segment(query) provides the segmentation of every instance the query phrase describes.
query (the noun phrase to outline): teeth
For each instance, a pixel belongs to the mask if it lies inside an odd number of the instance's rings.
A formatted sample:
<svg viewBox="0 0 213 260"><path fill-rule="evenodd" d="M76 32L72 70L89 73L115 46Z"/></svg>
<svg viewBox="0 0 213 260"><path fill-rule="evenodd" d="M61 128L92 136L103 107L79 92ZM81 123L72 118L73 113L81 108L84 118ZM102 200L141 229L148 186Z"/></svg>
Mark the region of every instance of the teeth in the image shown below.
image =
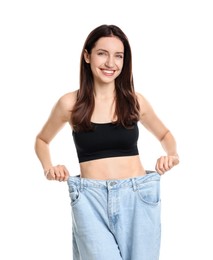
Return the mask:
<svg viewBox="0 0 213 260"><path fill-rule="evenodd" d="M109 70L103 70L104 73L109 74L113 74L113 71Z"/></svg>

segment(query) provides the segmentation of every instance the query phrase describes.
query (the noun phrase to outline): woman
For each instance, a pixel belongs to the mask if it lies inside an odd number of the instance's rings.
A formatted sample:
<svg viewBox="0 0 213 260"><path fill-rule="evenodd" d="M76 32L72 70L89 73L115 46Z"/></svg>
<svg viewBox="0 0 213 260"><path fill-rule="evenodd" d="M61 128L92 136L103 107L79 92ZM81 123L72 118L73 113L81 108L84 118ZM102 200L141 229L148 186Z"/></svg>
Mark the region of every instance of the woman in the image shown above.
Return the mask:
<svg viewBox="0 0 213 260"><path fill-rule="evenodd" d="M179 163L175 140L172 134L156 115L148 101L140 94L135 92L133 82L131 49L127 38L120 28L114 25L101 25L93 30L88 36L82 49L80 69L80 88L59 98L51 113L49 118L36 138L35 150L44 170L47 180L67 181L71 200L72 211L73 243L73 260L159 260L160 242L160 176ZM70 176L69 172L64 165L53 165L48 145L67 122L71 125L72 131L80 166L80 176ZM160 142L165 153L156 162L155 171L146 171L141 162L137 146L138 134L138 122L142 123Z"/></svg>

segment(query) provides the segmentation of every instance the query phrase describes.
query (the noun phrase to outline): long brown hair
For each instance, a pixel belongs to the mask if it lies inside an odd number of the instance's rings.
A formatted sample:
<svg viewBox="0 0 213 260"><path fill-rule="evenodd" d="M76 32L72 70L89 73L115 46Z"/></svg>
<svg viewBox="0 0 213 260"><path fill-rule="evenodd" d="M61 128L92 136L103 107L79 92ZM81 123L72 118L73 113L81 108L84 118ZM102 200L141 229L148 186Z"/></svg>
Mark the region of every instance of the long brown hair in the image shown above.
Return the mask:
<svg viewBox="0 0 213 260"><path fill-rule="evenodd" d="M117 119L116 123L121 124L125 127L129 127L135 122L139 120L139 106L134 89L133 77L132 72L132 57L130 45L127 37L120 28L114 25L101 25L90 32L84 44L81 55L80 66L80 87L77 94L77 99L72 112L71 118L71 122L75 131L86 131L91 130L92 126L91 122L91 118L94 108L95 103L94 98L94 84L92 72L89 64L85 62L84 55L85 49L90 54L97 41L102 37L110 37L115 36L119 38L122 42L124 46L124 61L122 70L119 76L115 80L116 102L115 112Z"/></svg>

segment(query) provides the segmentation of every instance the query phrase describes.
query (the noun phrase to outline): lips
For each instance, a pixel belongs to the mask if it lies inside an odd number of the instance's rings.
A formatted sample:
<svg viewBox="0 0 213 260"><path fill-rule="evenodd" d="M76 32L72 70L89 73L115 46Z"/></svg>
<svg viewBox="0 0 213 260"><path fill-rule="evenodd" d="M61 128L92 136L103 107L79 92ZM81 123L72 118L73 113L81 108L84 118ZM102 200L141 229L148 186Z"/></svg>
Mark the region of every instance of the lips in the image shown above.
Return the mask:
<svg viewBox="0 0 213 260"><path fill-rule="evenodd" d="M114 75L115 71L116 70L112 70L102 69L101 70L104 75L110 76Z"/></svg>

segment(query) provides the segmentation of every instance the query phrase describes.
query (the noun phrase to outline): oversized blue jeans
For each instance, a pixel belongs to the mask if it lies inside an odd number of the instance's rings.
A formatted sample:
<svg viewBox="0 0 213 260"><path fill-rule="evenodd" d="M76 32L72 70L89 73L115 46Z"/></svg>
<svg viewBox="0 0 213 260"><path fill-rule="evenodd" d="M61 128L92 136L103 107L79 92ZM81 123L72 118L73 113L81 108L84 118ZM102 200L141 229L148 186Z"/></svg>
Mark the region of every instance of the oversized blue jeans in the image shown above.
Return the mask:
<svg viewBox="0 0 213 260"><path fill-rule="evenodd" d="M79 176L69 177L68 182L69 192L71 203L73 238L73 260L159 260L161 230L160 211L160 175L155 172L147 172L147 175L134 178L114 180L97 180L82 178Z"/></svg>

